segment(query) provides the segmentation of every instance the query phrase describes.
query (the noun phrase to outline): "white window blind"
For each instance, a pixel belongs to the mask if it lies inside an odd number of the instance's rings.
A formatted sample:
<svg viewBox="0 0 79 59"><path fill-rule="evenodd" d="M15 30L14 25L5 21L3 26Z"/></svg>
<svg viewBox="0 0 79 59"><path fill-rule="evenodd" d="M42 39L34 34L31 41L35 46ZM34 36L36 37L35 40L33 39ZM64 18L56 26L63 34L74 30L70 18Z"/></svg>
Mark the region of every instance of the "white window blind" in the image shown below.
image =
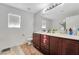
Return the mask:
<svg viewBox="0 0 79 59"><path fill-rule="evenodd" d="M8 14L8 28L20 28L21 20L21 16L14 14L10 14L12 13Z"/></svg>

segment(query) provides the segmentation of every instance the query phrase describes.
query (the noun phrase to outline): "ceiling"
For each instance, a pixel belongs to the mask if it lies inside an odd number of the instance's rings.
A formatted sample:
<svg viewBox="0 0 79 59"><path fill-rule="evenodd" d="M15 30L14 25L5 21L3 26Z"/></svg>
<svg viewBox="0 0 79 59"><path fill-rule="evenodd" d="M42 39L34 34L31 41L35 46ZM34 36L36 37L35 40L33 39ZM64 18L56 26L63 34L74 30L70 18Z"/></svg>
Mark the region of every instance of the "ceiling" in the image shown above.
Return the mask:
<svg viewBox="0 0 79 59"><path fill-rule="evenodd" d="M41 12L40 14L42 14L40 15L46 18L52 19L55 20L62 20L66 18L67 17L74 16L75 15L79 15L79 3L63 3L65 4L60 4L60 5L50 10L45 13Z"/></svg>
<svg viewBox="0 0 79 59"><path fill-rule="evenodd" d="M8 5L22 10L33 13L37 13L38 12L47 6L51 4L47 3L6 3L6 5Z"/></svg>
<svg viewBox="0 0 79 59"><path fill-rule="evenodd" d="M38 11L41 16L42 16L49 19L58 20L60 19L62 20L62 19L65 19L66 17L74 16L74 15L79 15L79 3L64 3L59 5L55 7L54 8L44 13L43 13L43 9L47 8L48 7L54 4L54 3L6 3L6 5L8 5L20 9L20 10L24 10L24 11L31 12L31 13L37 13ZM39 11L40 11L40 12Z"/></svg>

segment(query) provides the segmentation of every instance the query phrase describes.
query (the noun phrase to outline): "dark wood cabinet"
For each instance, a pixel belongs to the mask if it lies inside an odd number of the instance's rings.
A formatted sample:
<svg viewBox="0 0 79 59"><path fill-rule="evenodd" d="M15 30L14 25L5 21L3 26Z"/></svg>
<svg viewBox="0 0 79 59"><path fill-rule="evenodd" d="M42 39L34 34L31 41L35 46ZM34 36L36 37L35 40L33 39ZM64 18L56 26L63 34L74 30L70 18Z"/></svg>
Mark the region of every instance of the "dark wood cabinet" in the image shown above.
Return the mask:
<svg viewBox="0 0 79 59"><path fill-rule="evenodd" d="M38 49L39 51L40 49L40 45L41 43L40 40L41 42L40 38L41 40L40 35L41 34L33 33L33 43L34 47Z"/></svg>
<svg viewBox="0 0 79 59"><path fill-rule="evenodd" d="M33 33L33 43L34 47L38 49L38 50L44 54L49 55L49 54L52 55L79 55L79 40L71 39L59 37L52 36L41 34Z"/></svg>
<svg viewBox="0 0 79 59"><path fill-rule="evenodd" d="M79 42L76 40L67 39L63 39L62 46L63 44L62 48L64 56L65 55L78 55L79 53Z"/></svg>
<svg viewBox="0 0 79 59"><path fill-rule="evenodd" d="M47 35L41 35L41 52L43 52L43 53L48 55L49 53L49 36Z"/></svg>
<svg viewBox="0 0 79 59"><path fill-rule="evenodd" d="M43 46L41 46L41 50L40 50L43 54L48 55L49 55L49 49L47 49Z"/></svg>
<svg viewBox="0 0 79 59"><path fill-rule="evenodd" d="M49 36L45 35L41 35L41 46L43 46L47 49L49 49Z"/></svg>
<svg viewBox="0 0 79 59"><path fill-rule="evenodd" d="M57 38L57 37L50 36L50 54L53 55L61 55L62 53L62 39Z"/></svg>
<svg viewBox="0 0 79 59"><path fill-rule="evenodd" d="M64 38L56 37L52 37L51 35L50 40L50 54L53 55L79 55L79 42L76 40Z"/></svg>

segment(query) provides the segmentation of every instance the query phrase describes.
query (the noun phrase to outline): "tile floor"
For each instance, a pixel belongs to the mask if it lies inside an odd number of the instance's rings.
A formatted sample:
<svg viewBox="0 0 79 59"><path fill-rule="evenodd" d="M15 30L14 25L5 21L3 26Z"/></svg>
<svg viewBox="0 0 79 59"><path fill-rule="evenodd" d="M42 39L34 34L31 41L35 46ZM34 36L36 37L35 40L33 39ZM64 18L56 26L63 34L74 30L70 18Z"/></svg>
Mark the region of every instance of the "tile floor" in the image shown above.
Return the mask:
<svg viewBox="0 0 79 59"><path fill-rule="evenodd" d="M24 54L29 55L44 55L42 53L37 50L37 49L32 46L34 45L23 44L25 45L21 45L21 47L24 52ZM26 51L27 51L27 52L26 53Z"/></svg>
<svg viewBox="0 0 79 59"><path fill-rule="evenodd" d="M10 50L3 52L0 53L0 55L44 55L40 52L35 48L34 48L32 44L30 45L29 46L26 42L25 44L23 44L19 46L12 47Z"/></svg>

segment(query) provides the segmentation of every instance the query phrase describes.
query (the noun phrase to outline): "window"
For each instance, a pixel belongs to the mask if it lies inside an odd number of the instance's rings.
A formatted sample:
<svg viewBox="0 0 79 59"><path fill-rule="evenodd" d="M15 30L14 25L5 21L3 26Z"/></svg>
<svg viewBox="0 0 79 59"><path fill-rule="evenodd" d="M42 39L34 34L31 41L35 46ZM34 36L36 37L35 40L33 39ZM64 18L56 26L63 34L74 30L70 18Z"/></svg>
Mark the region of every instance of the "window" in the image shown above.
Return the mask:
<svg viewBox="0 0 79 59"><path fill-rule="evenodd" d="M14 14L10 14L12 13L8 14L8 28L20 28L21 20L21 16Z"/></svg>
<svg viewBox="0 0 79 59"><path fill-rule="evenodd" d="M42 28L46 28L46 20L42 20Z"/></svg>

